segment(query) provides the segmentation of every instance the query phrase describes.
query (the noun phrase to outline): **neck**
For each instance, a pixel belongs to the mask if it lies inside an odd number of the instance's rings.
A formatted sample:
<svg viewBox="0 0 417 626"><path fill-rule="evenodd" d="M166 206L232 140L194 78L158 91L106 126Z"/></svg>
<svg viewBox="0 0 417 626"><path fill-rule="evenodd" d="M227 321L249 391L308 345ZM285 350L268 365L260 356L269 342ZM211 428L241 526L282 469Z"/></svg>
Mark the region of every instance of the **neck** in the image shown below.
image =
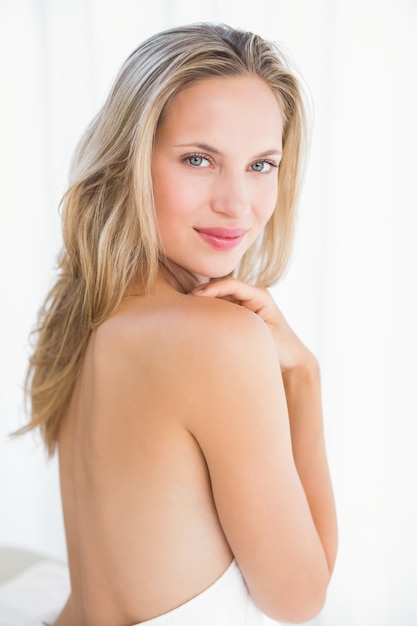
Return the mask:
<svg viewBox="0 0 417 626"><path fill-rule="evenodd" d="M158 291L164 283L178 292L185 294L190 293L195 287L204 282L208 282L204 279L196 276L187 270L179 266L167 259L160 262L160 268L154 286ZM145 286L143 276L138 272L124 295L129 296L144 295L145 291ZM152 286L150 291L153 291Z"/></svg>
<svg viewBox="0 0 417 626"><path fill-rule="evenodd" d="M161 273L169 284L178 291L187 294L204 281L187 270L167 259L161 262Z"/></svg>

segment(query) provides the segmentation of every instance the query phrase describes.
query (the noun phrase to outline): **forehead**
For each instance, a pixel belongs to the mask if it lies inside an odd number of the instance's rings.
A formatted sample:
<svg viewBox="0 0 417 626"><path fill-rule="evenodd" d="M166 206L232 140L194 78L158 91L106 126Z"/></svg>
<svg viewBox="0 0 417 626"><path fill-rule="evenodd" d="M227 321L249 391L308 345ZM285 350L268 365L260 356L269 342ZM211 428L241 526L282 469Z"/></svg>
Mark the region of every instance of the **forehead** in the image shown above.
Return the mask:
<svg viewBox="0 0 417 626"><path fill-rule="evenodd" d="M282 146L283 120L278 100L271 88L263 80L253 76L237 76L235 77L219 77L205 79L194 82L183 89L172 99L158 128L157 137L175 141L192 141L210 138L207 143L222 144L235 138L245 138L249 142L259 143L272 142L276 148Z"/></svg>

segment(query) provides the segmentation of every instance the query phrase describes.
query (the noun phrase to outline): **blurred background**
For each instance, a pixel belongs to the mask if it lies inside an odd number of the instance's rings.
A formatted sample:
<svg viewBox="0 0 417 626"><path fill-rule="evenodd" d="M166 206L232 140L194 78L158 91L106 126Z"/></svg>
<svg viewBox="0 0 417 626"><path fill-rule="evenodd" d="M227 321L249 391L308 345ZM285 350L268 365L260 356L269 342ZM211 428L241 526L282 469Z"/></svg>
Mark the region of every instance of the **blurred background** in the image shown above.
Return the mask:
<svg viewBox="0 0 417 626"><path fill-rule="evenodd" d="M0 546L23 547L63 561L66 557L56 460L48 461L37 437L30 435L11 441L7 435L26 421L22 390L30 339L38 308L54 278L55 259L61 244L58 204L66 186L68 166L75 143L102 103L119 66L142 39L163 28L195 21L219 21L251 30L285 45L306 84L314 116L308 168L300 208L296 245L287 276L271 291L290 322L321 362L327 447L336 497L340 529L339 555L325 610L312 624L319 626L415 626L417 622L417 440L415 424L417 420L417 243L417 1L411 0L265 0L261 2L206 0L0 0L0 172L1 184L0 231Z"/></svg>

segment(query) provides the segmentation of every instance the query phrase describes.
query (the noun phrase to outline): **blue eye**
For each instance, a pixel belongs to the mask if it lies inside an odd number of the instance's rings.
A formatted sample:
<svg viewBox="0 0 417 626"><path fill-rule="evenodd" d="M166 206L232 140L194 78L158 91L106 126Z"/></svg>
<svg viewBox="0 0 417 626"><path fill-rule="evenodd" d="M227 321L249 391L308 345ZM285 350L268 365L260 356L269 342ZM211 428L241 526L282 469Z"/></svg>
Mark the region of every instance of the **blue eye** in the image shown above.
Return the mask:
<svg viewBox="0 0 417 626"><path fill-rule="evenodd" d="M197 168L202 167L208 167L210 164L208 160L208 159L201 155L195 154L196 155L191 155L187 157L186 156L186 161L192 166Z"/></svg>
<svg viewBox="0 0 417 626"><path fill-rule="evenodd" d="M269 161L258 161L258 162L251 164L250 168L255 172L265 172L270 171L272 167L275 167L275 165Z"/></svg>

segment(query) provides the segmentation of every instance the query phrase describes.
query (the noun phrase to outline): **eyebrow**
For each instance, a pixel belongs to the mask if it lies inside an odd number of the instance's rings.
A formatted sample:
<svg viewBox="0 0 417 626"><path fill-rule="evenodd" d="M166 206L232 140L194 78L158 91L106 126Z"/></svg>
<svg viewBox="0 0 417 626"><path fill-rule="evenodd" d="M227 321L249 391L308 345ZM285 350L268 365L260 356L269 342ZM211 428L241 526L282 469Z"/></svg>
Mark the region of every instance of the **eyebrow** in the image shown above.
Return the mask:
<svg viewBox="0 0 417 626"><path fill-rule="evenodd" d="M203 151L208 152L215 154L221 154L219 150L216 148L207 144L195 142L184 144L178 144L173 147L180 148L196 148ZM254 159L259 158L270 156L281 156L283 151L275 149L271 149L265 151L258 154L253 157Z"/></svg>

